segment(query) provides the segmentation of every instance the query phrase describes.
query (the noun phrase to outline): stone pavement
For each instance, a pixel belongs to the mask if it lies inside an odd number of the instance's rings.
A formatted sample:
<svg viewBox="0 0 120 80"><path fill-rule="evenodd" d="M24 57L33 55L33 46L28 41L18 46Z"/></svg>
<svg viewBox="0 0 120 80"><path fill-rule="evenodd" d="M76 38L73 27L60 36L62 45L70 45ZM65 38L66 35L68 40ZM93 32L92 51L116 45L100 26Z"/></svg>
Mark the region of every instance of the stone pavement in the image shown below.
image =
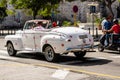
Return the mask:
<svg viewBox="0 0 120 80"><path fill-rule="evenodd" d="M69 70L55 69L45 67L39 66L35 66L31 64L27 64L15 62L6 60L2 60L0 57L0 80L80 80L86 78L87 78L90 76L85 74L80 73L70 72Z"/></svg>

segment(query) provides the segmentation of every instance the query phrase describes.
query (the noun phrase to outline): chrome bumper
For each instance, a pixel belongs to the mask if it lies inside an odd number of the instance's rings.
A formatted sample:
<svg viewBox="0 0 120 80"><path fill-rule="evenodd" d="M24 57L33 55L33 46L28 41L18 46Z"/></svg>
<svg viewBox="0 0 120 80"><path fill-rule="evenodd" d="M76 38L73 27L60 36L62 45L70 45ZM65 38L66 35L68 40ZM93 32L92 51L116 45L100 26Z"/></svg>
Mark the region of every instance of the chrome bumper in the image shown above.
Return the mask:
<svg viewBox="0 0 120 80"><path fill-rule="evenodd" d="M93 51L93 45L87 45L85 46L79 46L71 48L67 48L65 52L65 53L69 52L73 52L84 51Z"/></svg>

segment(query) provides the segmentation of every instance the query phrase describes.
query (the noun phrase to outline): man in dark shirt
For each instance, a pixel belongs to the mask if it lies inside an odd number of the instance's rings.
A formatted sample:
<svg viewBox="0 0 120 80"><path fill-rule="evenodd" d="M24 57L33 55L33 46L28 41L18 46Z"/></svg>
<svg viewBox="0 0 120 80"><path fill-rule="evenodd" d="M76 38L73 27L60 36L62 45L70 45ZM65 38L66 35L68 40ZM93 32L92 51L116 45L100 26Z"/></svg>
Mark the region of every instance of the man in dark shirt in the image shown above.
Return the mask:
<svg viewBox="0 0 120 80"><path fill-rule="evenodd" d="M102 23L103 27L102 30L104 34L103 35L101 39L100 40L100 41L102 44L104 46L105 39L107 43L106 44L107 47L109 44L109 32L106 32L107 29L108 31L111 27L112 26L111 17L107 16L109 17L106 17L106 21L105 21L103 25Z"/></svg>

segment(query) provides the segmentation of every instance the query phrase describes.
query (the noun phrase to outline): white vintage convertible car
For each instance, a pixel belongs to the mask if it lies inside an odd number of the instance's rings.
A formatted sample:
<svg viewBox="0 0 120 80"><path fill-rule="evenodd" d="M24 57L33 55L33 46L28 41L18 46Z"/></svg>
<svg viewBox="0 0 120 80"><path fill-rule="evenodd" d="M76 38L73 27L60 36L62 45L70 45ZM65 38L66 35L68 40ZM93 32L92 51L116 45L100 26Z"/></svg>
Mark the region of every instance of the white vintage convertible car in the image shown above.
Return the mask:
<svg viewBox="0 0 120 80"><path fill-rule="evenodd" d="M62 27L52 28L48 25L51 23L47 20L29 20L28 22L27 20L24 26L23 30L16 31L16 34L14 35L7 35L5 38L5 44L7 48L8 54L11 56L15 56L18 50L19 51L30 51L43 53L47 61L53 61L57 59L58 54L63 54L74 53L75 56L79 58L80 58L84 57L87 51L88 50L93 48L93 38L88 32L88 31L75 27ZM38 30L40 29L34 29L35 26L38 22L42 22L42 26L46 29Z"/></svg>

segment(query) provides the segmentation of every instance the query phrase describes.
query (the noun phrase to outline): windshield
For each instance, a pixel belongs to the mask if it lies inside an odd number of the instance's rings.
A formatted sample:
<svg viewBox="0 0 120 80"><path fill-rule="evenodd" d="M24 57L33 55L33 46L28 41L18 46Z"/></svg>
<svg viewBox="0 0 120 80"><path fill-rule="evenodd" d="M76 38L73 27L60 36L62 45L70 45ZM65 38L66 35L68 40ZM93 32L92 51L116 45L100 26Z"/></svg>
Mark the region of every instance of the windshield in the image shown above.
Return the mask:
<svg viewBox="0 0 120 80"><path fill-rule="evenodd" d="M27 22L24 27L24 29L29 29L33 28L36 24L33 22Z"/></svg>
<svg viewBox="0 0 120 80"><path fill-rule="evenodd" d="M42 29L47 29L55 28L60 27L56 25L58 24L53 24L57 22L52 22L49 20L30 20L26 22L24 26L24 29L33 29L34 31L34 28L39 29L37 28L41 29L40 27L41 25Z"/></svg>

